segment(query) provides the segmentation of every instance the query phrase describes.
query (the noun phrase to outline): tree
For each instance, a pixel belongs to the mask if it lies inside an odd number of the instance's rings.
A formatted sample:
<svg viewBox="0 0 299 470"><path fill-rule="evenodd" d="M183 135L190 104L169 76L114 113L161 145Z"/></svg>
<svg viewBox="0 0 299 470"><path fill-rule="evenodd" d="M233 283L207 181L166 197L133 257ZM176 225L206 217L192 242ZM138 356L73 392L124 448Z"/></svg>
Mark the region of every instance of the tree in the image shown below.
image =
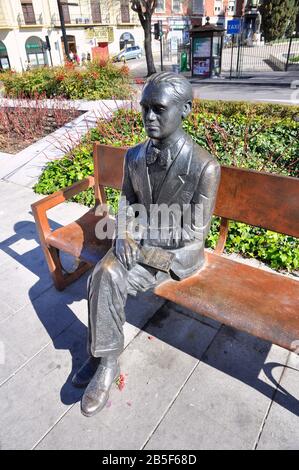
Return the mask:
<svg viewBox="0 0 299 470"><path fill-rule="evenodd" d="M144 31L144 44L145 52L147 67L147 77L157 72L156 71L152 51L152 45L151 24L152 16L157 4L157 0L131 0L131 7L133 11L137 12L141 25Z"/></svg>
<svg viewBox="0 0 299 470"><path fill-rule="evenodd" d="M262 17L262 28L265 39L267 42L282 38L286 35L290 35L290 33L294 31L295 27L296 16L298 9L298 0L264 0L260 6L260 10Z"/></svg>

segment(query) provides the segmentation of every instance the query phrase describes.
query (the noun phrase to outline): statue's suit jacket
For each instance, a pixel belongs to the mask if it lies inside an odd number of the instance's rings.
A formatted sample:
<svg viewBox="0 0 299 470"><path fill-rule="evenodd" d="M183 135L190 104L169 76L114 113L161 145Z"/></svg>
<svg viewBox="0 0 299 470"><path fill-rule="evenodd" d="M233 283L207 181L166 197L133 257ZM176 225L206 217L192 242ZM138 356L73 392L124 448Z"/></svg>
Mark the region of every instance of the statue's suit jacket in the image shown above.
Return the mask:
<svg viewBox="0 0 299 470"><path fill-rule="evenodd" d="M169 231L170 235L168 241L158 235L153 241L148 239L144 242L149 245L159 246L175 254L171 269L175 276L180 279L189 276L204 264L204 242L209 230L220 179L220 165L213 156L193 142L189 137L185 134L182 148L168 169L156 201L152 200L151 184L146 159L146 153L149 140L129 149L126 155L124 165L124 174L122 188L122 195L126 198L128 206L138 203L144 205L148 214L153 210L153 204L165 204L169 206L175 203L181 207L181 216L175 215ZM172 237L178 227L181 231L182 235L179 247L173 249ZM184 212L191 209L191 223L184 223ZM201 217L195 218L194 206L201 212ZM159 233L159 227L157 227L155 233ZM199 225L197 220L201 221Z"/></svg>

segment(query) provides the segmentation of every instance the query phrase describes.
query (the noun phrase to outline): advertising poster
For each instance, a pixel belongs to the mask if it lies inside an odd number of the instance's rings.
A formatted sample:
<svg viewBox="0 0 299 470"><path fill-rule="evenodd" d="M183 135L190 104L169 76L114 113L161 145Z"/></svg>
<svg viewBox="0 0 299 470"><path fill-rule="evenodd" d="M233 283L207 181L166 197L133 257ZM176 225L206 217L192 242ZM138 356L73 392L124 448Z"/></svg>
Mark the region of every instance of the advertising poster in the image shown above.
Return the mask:
<svg viewBox="0 0 299 470"><path fill-rule="evenodd" d="M195 57L194 59L193 57L193 74L196 75L205 76L209 76L210 72L210 58L199 58Z"/></svg>
<svg viewBox="0 0 299 470"><path fill-rule="evenodd" d="M210 57L211 51L211 38L194 38L193 53L193 57Z"/></svg>
<svg viewBox="0 0 299 470"><path fill-rule="evenodd" d="M210 75L210 68L211 42L211 38L202 37L198 37L193 39L193 74L198 76L207 77Z"/></svg>

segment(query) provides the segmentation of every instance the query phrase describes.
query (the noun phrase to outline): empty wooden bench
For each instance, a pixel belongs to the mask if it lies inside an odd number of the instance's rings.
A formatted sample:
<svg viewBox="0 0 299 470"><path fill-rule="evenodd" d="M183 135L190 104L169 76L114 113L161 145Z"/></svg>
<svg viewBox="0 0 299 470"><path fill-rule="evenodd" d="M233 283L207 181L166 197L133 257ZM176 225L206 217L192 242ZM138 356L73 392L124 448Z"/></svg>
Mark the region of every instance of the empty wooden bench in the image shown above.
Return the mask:
<svg viewBox="0 0 299 470"><path fill-rule="evenodd" d="M162 284L155 289L157 295L221 322L276 344L290 350L295 350L299 344L299 281L282 275L246 265L228 258L222 255L228 233L229 219L268 229L299 238L299 180L295 178L275 175L231 167L222 167L221 181L214 213L221 218L220 236L215 252L206 252L207 260L204 268L194 275L179 282L170 280ZM121 188L125 148L114 148L95 143L94 152L94 178L90 177L75 184L71 187L57 192L33 204L32 206L41 242L56 289L63 289L93 265L106 253L110 246L110 241L98 241L95 236L95 226L101 216L95 216L95 209L91 209L83 217L68 225L51 231L47 216L47 210L70 198L81 191L94 186L97 207L106 201L103 187ZM59 256L60 251L64 251L82 260L76 271L69 274L63 271Z"/></svg>

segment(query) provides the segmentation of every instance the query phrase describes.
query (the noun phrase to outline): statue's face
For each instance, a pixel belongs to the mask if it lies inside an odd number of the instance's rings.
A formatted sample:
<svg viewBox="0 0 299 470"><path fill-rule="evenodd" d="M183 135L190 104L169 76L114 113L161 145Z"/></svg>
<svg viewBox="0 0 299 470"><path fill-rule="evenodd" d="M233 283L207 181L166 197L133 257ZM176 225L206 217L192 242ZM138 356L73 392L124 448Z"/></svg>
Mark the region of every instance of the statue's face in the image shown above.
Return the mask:
<svg viewBox="0 0 299 470"><path fill-rule="evenodd" d="M153 139L162 140L168 137L176 131L181 124L182 120L189 112L190 104L179 101L175 95L174 95L172 86L165 84L154 84L150 83L144 88L140 103L142 110L142 116L145 129L148 136Z"/></svg>

